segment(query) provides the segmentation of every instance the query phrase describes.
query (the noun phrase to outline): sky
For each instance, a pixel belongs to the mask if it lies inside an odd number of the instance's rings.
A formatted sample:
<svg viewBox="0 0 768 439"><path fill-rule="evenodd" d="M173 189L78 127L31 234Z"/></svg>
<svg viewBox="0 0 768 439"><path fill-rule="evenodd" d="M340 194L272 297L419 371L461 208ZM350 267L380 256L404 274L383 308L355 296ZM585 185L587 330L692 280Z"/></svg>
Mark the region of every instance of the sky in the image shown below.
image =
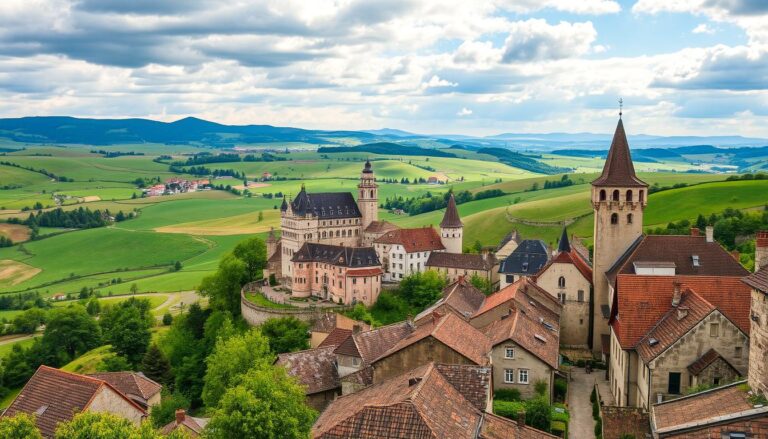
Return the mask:
<svg viewBox="0 0 768 439"><path fill-rule="evenodd" d="M394 128L418 133L484 135L511 132L611 132L615 126L620 96L624 101L624 123L629 134L684 135L738 135L768 138L768 0L115 0L0 0L0 117L59 115L105 118L140 117L172 121L189 115L227 124L266 124L316 129L361 129Z"/></svg>

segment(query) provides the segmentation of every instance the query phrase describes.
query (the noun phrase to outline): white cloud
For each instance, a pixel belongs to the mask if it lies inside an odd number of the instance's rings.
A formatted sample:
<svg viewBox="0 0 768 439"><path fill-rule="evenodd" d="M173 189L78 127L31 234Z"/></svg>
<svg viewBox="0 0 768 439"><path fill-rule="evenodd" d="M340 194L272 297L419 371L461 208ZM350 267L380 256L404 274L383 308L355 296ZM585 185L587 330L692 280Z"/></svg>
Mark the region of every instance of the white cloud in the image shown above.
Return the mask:
<svg viewBox="0 0 768 439"><path fill-rule="evenodd" d="M503 62L512 62L557 59L580 56L588 52L597 35L595 28L591 22L577 23L561 22L556 25L550 25L545 20L537 19L513 22L504 46Z"/></svg>
<svg viewBox="0 0 768 439"><path fill-rule="evenodd" d="M465 107L461 107L463 108L455 114L460 117L472 115L473 111Z"/></svg>
<svg viewBox="0 0 768 439"><path fill-rule="evenodd" d="M704 23L697 25L692 31L692 33L697 34L714 34L715 30L705 23Z"/></svg>

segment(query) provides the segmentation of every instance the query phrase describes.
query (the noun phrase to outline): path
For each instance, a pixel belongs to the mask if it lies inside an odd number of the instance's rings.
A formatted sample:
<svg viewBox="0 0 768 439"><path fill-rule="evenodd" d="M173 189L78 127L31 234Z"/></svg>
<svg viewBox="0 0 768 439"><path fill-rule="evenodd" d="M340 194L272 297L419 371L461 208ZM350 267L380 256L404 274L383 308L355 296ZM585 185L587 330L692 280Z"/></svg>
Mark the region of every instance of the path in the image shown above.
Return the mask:
<svg viewBox="0 0 768 439"><path fill-rule="evenodd" d="M312 300L304 301L296 301L290 300L290 295L275 289L270 286L260 285L259 289L266 298L274 303L291 305L299 308L322 307L336 307L340 305L327 301L310 301Z"/></svg>
<svg viewBox="0 0 768 439"><path fill-rule="evenodd" d="M598 383L603 401L607 405L613 405L613 399L610 393L608 383L605 379L605 371L601 370L595 370L590 374L586 374L583 368L572 367L571 372L571 380L569 384L568 395L568 405L570 413L569 432L569 438L574 439L579 439L594 438L594 426L595 422L592 417L592 406L590 400L590 396L595 382Z"/></svg>
<svg viewBox="0 0 768 439"><path fill-rule="evenodd" d="M41 333L29 334L19 335L15 335L0 337L0 345L10 344L22 341L28 339L36 338L42 335L42 331Z"/></svg>

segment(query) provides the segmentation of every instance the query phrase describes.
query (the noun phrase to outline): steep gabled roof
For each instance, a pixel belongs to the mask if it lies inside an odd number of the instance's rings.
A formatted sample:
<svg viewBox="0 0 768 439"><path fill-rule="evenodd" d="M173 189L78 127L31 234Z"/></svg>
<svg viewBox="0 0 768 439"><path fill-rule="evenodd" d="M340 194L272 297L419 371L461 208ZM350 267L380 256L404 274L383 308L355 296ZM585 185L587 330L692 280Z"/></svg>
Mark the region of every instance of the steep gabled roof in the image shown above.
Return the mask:
<svg viewBox="0 0 768 439"><path fill-rule="evenodd" d="M147 401L162 390L162 385L148 378L141 373L123 371L121 372L106 372L90 374L88 376L105 381L127 396L131 397L134 395L139 397L144 401L139 401L146 405Z"/></svg>
<svg viewBox="0 0 768 439"><path fill-rule="evenodd" d="M291 262L322 262L337 266L349 267L350 268L379 266L381 265L374 247L349 247L307 242L305 242L299 250L293 256Z"/></svg>
<svg viewBox="0 0 768 439"><path fill-rule="evenodd" d="M520 243L521 239L517 230L515 229L505 235L499 243L496 248L497 251L504 247L509 242L513 241L518 244Z"/></svg>
<svg viewBox="0 0 768 439"><path fill-rule="evenodd" d="M473 316L482 305L486 297L484 293L475 287L462 276L458 279L443 289L442 296L438 301L417 315L414 321L418 323L421 319L431 316L432 312L443 306L447 306L466 320Z"/></svg>
<svg viewBox="0 0 768 439"><path fill-rule="evenodd" d="M94 398L104 387L108 388L143 414L147 413L132 400L108 383L100 379L68 372L46 366L40 366L2 416L11 417L21 412L35 416L35 424L44 437L52 437L58 424L72 419L75 414L88 408Z"/></svg>
<svg viewBox="0 0 768 439"><path fill-rule="evenodd" d="M368 225L364 231L366 233L379 234L384 233L388 231L399 229L399 226L396 225L387 221L382 220L373 221Z"/></svg>
<svg viewBox="0 0 768 439"><path fill-rule="evenodd" d="M335 346L327 346L302 351L279 354L275 364L285 367L290 375L296 378L306 389L306 394L312 394L338 388L341 386L336 366L336 358L334 354Z"/></svg>
<svg viewBox="0 0 768 439"><path fill-rule="evenodd" d="M605 164L601 176L592 182L593 186L637 187L647 187L648 185L637 177L635 172L627 139L622 120L619 119Z"/></svg>
<svg viewBox="0 0 768 439"><path fill-rule="evenodd" d="M728 362L726 358L722 356L714 349L710 349L700 357L688 366L687 368L692 375L697 375L700 373L714 362L719 359L723 361L734 371L739 372L736 368Z"/></svg>
<svg viewBox="0 0 768 439"><path fill-rule="evenodd" d="M559 313L562 309L562 304L548 292L527 278L521 278L519 280L492 294L485 299L482 305L473 316L474 318L513 300L522 305L530 305L530 301L540 302L529 294L528 289L537 290L540 294L536 295L550 303L539 307L551 313L558 315L557 320L559 320ZM552 308L556 308L558 312L548 311Z"/></svg>
<svg viewBox="0 0 768 439"><path fill-rule="evenodd" d="M768 264L756 272L742 279L743 282L755 289L763 293L768 294Z"/></svg>
<svg viewBox="0 0 768 439"><path fill-rule="evenodd" d="M439 235L435 229L431 227L420 227L422 228L400 229L392 230L385 233L375 240L374 243L396 245L402 245L407 253L429 251L444 250L445 248L442 243Z"/></svg>
<svg viewBox="0 0 768 439"><path fill-rule="evenodd" d="M404 349L426 338L431 337L439 341L456 352L478 365L484 365L488 363L487 355L491 347L490 342L484 334L453 313L448 313L444 316L436 317L433 321L423 324L398 342L374 361L378 361ZM468 340L473 341L468 344Z"/></svg>
<svg viewBox="0 0 768 439"><path fill-rule="evenodd" d="M336 347L341 345L347 338L351 337L353 331L348 329L334 328L322 342L318 346L318 348L331 346L335 348Z"/></svg>
<svg viewBox="0 0 768 439"><path fill-rule="evenodd" d="M536 308L526 307L525 311L516 307L510 315L483 328L483 332L489 337L493 346L505 343L511 340L554 369L558 369L559 361L559 321L555 318L550 318L540 322L536 315L531 313Z"/></svg>
<svg viewBox="0 0 768 439"><path fill-rule="evenodd" d="M558 243L558 252L562 252L569 253L571 250L570 244L568 236L567 228L563 227L562 233L560 239Z"/></svg>
<svg viewBox="0 0 768 439"><path fill-rule="evenodd" d="M392 324L354 334L339 345L334 352L339 355L343 355L357 357L361 358L364 364L369 364L409 334L415 329L412 325L407 322L400 322Z"/></svg>
<svg viewBox="0 0 768 439"><path fill-rule="evenodd" d="M513 252L505 259L500 263L499 273L504 274L518 274L528 276L534 276L546 264L549 259L549 254L546 244L540 240L523 240Z"/></svg>
<svg viewBox="0 0 768 439"><path fill-rule="evenodd" d="M575 266L586 280L592 285L593 279L593 273L592 268L582 257L577 251L573 250L567 252L560 252L553 258L539 271L538 275L542 274L551 266L556 263L560 263L571 264Z"/></svg>
<svg viewBox="0 0 768 439"><path fill-rule="evenodd" d="M440 228L459 228L463 227L463 223L461 222L459 214L456 206L455 199L452 192L449 197L448 203L442 220L440 224Z"/></svg>
<svg viewBox="0 0 768 439"><path fill-rule="evenodd" d="M301 191L291 203L291 209L295 215L300 216L313 215L321 219L360 218L362 215L356 202L350 192L335 192L317 193L309 194L302 185Z"/></svg>

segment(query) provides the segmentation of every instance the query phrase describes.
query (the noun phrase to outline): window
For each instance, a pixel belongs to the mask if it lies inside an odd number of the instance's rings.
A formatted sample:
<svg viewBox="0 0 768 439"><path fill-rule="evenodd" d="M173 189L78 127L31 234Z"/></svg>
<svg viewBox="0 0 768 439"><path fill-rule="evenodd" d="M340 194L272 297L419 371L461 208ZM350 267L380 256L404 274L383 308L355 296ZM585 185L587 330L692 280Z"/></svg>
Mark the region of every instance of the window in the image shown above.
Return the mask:
<svg viewBox="0 0 768 439"><path fill-rule="evenodd" d="M529 371L526 369L519 369L518 378L518 383L523 384L528 384L529 382Z"/></svg>
<svg viewBox="0 0 768 439"><path fill-rule="evenodd" d="M677 372L670 372L668 378L668 394L679 394L680 392L681 373Z"/></svg>
<svg viewBox="0 0 768 439"><path fill-rule="evenodd" d="M626 193L626 201L632 201L633 195L631 190L627 190Z"/></svg>
<svg viewBox="0 0 768 439"><path fill-rule="evenodd" d="M627 213L627 224L632 224L633 222L633 214L629 213L628 215Z"/></svg>
<svg viewBox="0 0 768 439"><path fill-rule="evenodd" d="M514 281L514 275L506 275L506 282L509 283L513 283Z"/></svg>
<svg viewBox="0 0 768 439"><path fill-rule="evenodd" d="M618 224L618 215L617 213L613 213L611 216L611 224L614 225Z"/></svg>
<svg viewBox="0 0 768 439"><path fill-rule="evenodd" d="M522 270L523 272L527 272L528 270L528 262L524 262L522 265Z"/></svg>
<svg viewBox="0 0 768 439"><path fill-rule="evenodd" d="M639 201L642 203L644 200L644 190L640 190L639 193Z"/></svg>
<svg viewBox="0 0 768 439"><path fill-rule="evenodd" d="M514 369L505 369L504 372L504 382L507 383L514 383Z"/></svg>
<svg viewBox="0 0 768 439"><path fill-rule="evenodd" d="M505 359L514 359L514 347L505 347Z"/></svg>
<svg viewBox="0 0 768 439"><path fill-rule="evenodd" d="M719 324L717 323L714 323L710 324L710 336L713 337L718 337L719 333Z"/></svg>
<svg viewBox="0 0 768 439"><path fill-rule="evenodd" d="M619 190L615 190L613 191L612 200L615 201L619 201L620 197L620 193Z"/></svg>
<svg viewBox="0 0 768 439"><path fill-rule="evenodd" d="M564 276L560 276L558 280L558 287L561 288L565 288L566 282L566 280Z"/></svg>
<svg viewBox="0 0 768 439"><path fill-rule="evenodd" d="M584 300L584 290L578 290L577 297L578 302L583 302Z"/></svg>
<svg viewBox="0 0 768 439"><path fill-rule="evenodd" d="M600 193L600 201L605 201L606 199L606 192L605 190L601 190Z"/></svg>
<svg viewBox="0 0 768 439"><path fill-rule="evenodd" d="M566 300L566 293L562 292L558 292L558 301L559 299L560 303L565 304Z"/></svg>
<svg viewBox="0 0 768 439"><path fill-rule="evenodd" d="M741 358L742 354L742 347L740 346L736 346L735 349L734 356L737 358Z"/></svg>
<svg viewBox="0 0 768 439"><path fill-rule="evenodd" d="M352 361L354 366L358 366L360 363L360 359L356 357L353 357L353 361Z"/></svg>

